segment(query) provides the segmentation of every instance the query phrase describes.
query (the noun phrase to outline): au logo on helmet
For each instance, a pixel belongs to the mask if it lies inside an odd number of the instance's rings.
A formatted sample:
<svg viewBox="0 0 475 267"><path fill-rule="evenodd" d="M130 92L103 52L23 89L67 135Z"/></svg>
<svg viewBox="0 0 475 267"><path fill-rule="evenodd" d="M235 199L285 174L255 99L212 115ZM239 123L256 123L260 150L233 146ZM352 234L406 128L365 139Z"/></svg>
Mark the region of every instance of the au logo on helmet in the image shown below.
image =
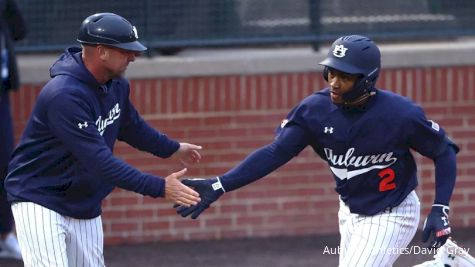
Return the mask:
<svg viewBox="0 0 475 267"><path fill-rule="evenodd" d="M342 58L343 57L346 55L346 50L347 52L348 48L346 48L342 45L336 45L333 51L333 55L336 57Z"/></svg>

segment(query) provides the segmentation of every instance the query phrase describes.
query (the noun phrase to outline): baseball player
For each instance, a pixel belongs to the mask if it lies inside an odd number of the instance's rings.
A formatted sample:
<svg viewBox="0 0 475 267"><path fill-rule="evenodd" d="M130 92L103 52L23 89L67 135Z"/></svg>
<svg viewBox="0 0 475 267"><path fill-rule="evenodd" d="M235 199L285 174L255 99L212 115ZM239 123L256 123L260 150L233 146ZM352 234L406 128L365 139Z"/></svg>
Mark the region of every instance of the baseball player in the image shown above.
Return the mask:
<svg viewBox="0 0 475 267"><path fill-rule="evenodd" d="M163 158L173 156L188 164L197 163L201 157L198 151L202 147L192 144L180 143L153 129L142 119L129 99L129 83L122 75L130 62L134 61L137 55L147 49L138 40L137 29L121 16L110 13L97 13L85 19L79 29L78 40L83 48L75 47L68 48L50 68L51 80L42 88L21 139L12 156L5 186L17 226L17 232L25 266L104 266L103 249L103 232L101 218L101 202L114 188L118 187L153 197L162 197L181 205L197 204L200 199L198 193L184 185L177 179L185 173L186 169L173 173L165 178L143 173L113 156L112 151L117 138L136 148Z"/></svg>
<svg viewBox="0 0 475 267"><path fill-rule="evenodd" d="M451 232L448 219L449 203L455 183L457 146L447 138L444 130L436 122L426 119L423 110L409 99L385 90L378 89L374 86L380 72L380 51L373 41L364 36L352 35L339 38L332 45L325 60L319 63L324 66L323 76L330 86L307 97L291 110L286 119L279 125L274 142L253 152L237 166L223 175L212 179L190 179L182 181L200 193L201 202L191 207L176 206L178 213L185 217L191 214L191 218L195 219L213 202L226 192L235 190L267 175L298 155L305 147L310 146L328 165L336 183L336 191L340 198L339 229L341 236L339 261L341 266L391 266L416 233L420 214L420 202L414 190L417 186L416 165L410 149L434 160L436 187L434 203L424 226L424 243L434 233L430 245L436 247L442 245Z"/></svg>

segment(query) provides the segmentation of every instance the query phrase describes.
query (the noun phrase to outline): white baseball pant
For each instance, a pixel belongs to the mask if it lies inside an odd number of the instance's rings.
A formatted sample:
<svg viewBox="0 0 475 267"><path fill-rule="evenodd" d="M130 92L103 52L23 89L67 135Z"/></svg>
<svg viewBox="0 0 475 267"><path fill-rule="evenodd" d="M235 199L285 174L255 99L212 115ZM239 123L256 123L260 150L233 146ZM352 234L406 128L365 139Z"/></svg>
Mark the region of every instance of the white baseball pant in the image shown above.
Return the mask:
<svg viewBox="0 0 475 267"><path fill-rule="evenodd" d="M384 211L372 216L367 216L351 213L348 207L344 202L340 200L340 209L338 214L339 220L339 229L341 237L340 244L339 267L351 267L355 266L360 267L366 266L370 267L377 266L383 267L392 265L410 242L414 236L418 227L420 216L420 203L416 194L413 190L401 204L396 207Z"/></svg>
<svg viewBox="0 0 475 267"><path fill-rule="evenodd" d="M19 202L12 205L12 209L16 225L17 236L22 254L25 267L35 266L56 267L99 267L104 266L103 247L103 234L102 221L100 216L92 219L77 219L65 216L34 203L30 202Z"/></svg>

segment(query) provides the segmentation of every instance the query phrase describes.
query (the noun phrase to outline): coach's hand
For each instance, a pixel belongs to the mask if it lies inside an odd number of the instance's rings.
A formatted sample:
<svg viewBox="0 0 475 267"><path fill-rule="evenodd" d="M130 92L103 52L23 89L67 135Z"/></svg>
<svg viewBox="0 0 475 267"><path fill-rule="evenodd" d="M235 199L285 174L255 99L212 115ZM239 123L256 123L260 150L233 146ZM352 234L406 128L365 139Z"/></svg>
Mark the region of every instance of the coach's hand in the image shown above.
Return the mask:
<svg viewBox="0 0 475 267"><path fill-rule="evenodd" d="M449 207L444 205L434 204L431 211L426 219L424 223L423 230L422 242L427 242L432 233L433 237L429 244L429 246L434 248L438 248L444 244L449 236L451 232L451 230L448 219Z"/></svg>
<svg viewBox="0 0 475 267"><path fill-rule="evenodd" d="M198 151L202 149L202 147L197 145L186 143L180 143L180 147L179 148L173 155L173 157L175 157L186 167L200 162L201 156L199 152Z"/></svg>
<svg viewBox="0 0 475 267"><path fill-rule="evenodd" d="M198 218L198 216L222 195L223 195L225 191L220 182L219 177L215 177L217 178L207 179L196 178L192 179L183 179L182 183L193 188L200 194L201 200L198 204L190 207L180 206L175 206L177 213L181 215L182 217L186 217L191 214L191 218L194 219Z"/></svg>
<svg viewBox="0 0 475 267"><path fill-rule="evenodd" d="M186 173L187 169L185 168L180 171L173 173L165 178L165 199L170 200L179 205L183 205L184 206L189 207L193 205L197 205L200 200L200 196L197 192L186 186L178 179Z"/></svg>

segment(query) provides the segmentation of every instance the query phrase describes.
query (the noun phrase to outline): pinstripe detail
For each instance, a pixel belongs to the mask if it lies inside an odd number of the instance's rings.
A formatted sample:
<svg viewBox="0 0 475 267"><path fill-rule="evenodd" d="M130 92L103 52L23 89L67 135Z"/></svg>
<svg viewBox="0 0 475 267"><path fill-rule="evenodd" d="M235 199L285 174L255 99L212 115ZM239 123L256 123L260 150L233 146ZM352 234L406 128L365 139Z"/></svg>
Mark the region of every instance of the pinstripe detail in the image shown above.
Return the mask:
<svg viewBox="0 0 475 267"><path fill-rule="evenodd" d="M65 254L61 252L61 247L65 251L65 243L61 241L60 236L64 230L61 226L61 224L54 212L35 204L27 202L16 203L12 207L17 223L17 233L24 260L25 266L36 266L59 267L65 266Z"/></svg>
<svg viewBox="0 0 475 267"><path fill-rule="evenodd" d="M103 232L102 220L97 220L96 222L95 220L95 225L96 229L95 229L94 233L96 233L97 242L95 243L97 247L95 249L96 253L104 251L103 250L104 245ZM97 254L98 266L104 265L104 258L103 253Z"/></svg>
<svg viewBox="0 0 475 267"><path fill-rule="evenodd" d="M103 247L103 236L102 221L100 216L92 219L82 220L63 216L53 211L36 204L29 202L20 202L12 205L12 209L15 219L17 227L17 234L24 261L25 267L37 267L41 266L50 267L99 267L104 266Z"/></svg>
<svg viewBox="0 0 475 267"><path fill-rule="evenodd" d="M55 244L55 239L53 238L51 238L51 245L53 252L53 258L55 262L55 265L58 265L57 252L55 248L54 242ZM50 227L50 236L53 237L54 237L53 231L53 227ZM52 222L52 219L50 211L48 214L49 218L49 222ZM46 229L44 229L45 234L46 233ZM46 241L46 238L45 239Z"/></svg>
<svg viewBox="0 0 475 267"><path fill-rule="evenodd" d="M353 230L353 218L350 214L349 208L340 200L340 209L338 213L339 219L339 230L341 235L340 246L340 250L339 261L342 262L344 257L345 257L348 247L348 245L350 238L349 238Z"/></svg>
<svg viewBox="0 0 475 267"><path fill-rule="evenodd" d="M368 235L369 237L373 236L375 241L371 242L370 243L370 238L366 239L365 250L365 252L369 250L369 254L366 258L361 256L365 255L361 253L358 259L357 264L361 261L361 263L362 261L364 266L368 266L369 262L373 259L373 263L374 261L374 254L379 255L378 251L381 247L381 245L383 245L381 241L385 241L380 239L378 243L378 237L380 229L382 224L381 220L383 216L374 216L371 218L371 222ZM373 229L375 225L376 229L376 233L373 234L372 227ZM374 222L377 220L377 223ZM367 244L369 243L370 245Z"/></svg>
<svg viewBox="0 0 475 267"><path fill-rule="evenodd" d="M393 240L393 236L395 225L397 222L397 216L390 216L386 222L386 226L383 228L386 230L383 237L383 241L387 239L386 237L389 232L391 235L387 243L390 244L392 244ZM373 266L380 266L383 264L384 256L380 254L374 259L373 264ZM378 258L380 258L379 262L380 263L376 264L378 262ZM394 219L392 222L391 219ZM395 211L396 213L399 211Z"/></svg>
<svg viewBox="0 0 475 267"><path fill-rule="evenodd" d="M91 254L93 252L92 248L91 239L90 241L87 237L87 224L89 224L92 222L84 222L84 231L85 239L87 243L87 245L86 243L88 253ZM93 256L92 254L91 256Z"/></svg>
<svg viewBox="0 0 475 267"><path fill-rule="evenodd" d="M68 263L68 265L75 266L70 264L73 258L73 254L72 256L71 253L73 243L72 238L73 240L73 234L68 230L71 229L71 219L68 217L64 217L64 219L67 231L66 232L67 240L66 251Z"/></svg>
<svg viewBox="0 0 475 267"><path fill-rule="evenodd" d="M100 216L96 218L88 220L80 220L72 218L68 218L69 231L71 234L71 242L70 249L68 253L68 257L71 263L71 266L80 266L89 267L104 266L103 249L103 242L102 221Z"/></svg>
<svg viewBox="0 0 475 267"><path fill-rule="evenodd" d="M41 212L41 210L38 210L38 213L40 214L36 214L37 218L40 218L41 216L41 223L43 236L43 240L45 247L44 246L45 251L44 255L45 254L48 264L50 261L48 253L48 244L47 240L49 240L51 239L46 237L46 233L45 224L49 221L51 224L51 221L43 219L45 218L44 217L45 213ZM54 259L54 254L53 255L52 260ZM54 252L54 250L53 249L53 254ZM51 227L50 228L51 230Z"/></svg>
<svg viewBox="0 0 475 267"><path fill-rule="evenodd" d="M27 229L25 225L25 220L20 220L22 212L18 207L18 204L14 204L16 205L12 205L12 212L14 216L15 220L17 235L17 236L22 253L23 261L25 266L32 266L31 258L29 254L25 254L26 251L30 249L29 244L25 230Z"/></svg>
<svg viewBox="0 0 475 267"><path fill-rule="evenodd" d="M341 251L340 256L340 262L342 262L347 253L349 244L350 238L353 233L355 228L355 224L354 219L355 221L356 217L352 216L350 211L348 207L342 202L341 201L341 206L343 210L343 216L346 216L345 220L346 222L346 226L343 226L343 229L346 229L345 233L345 240L343 240L344 247Z"/></svg>
<svg viewBox="0 0 475 267"><path fill-rule="evenodd" d="M33 227L31 223L29 222L34 222L35 220L35 214L31 215L31 211L30 210L32 207L34 212L34 208L29 205L26 205L26 210L28 225L29 232L29 236L32 242L31 244L34 249L33 251L32 249L32 256L35 263L35 266L39 266L39 260L40 260L37 255L38 249L39 248L34 245L37 244L37 238L34 237L36 237L33 233L32 231ZM35 229L34 232L36 232Z"/></svg>
<svg viewBox="0 0 475 267"><path fill-rule="evenodd" d="M340 245L340 266L344 267L359 266L391 266L399 256L396 252L407 247L414 236L418 227L420 212L420 205L417 196L413 190L399 206L393 208L392 211L384 211L373 216L366 216L350 213L349 208L341 202L339 216L341 238Z"/></svg>

